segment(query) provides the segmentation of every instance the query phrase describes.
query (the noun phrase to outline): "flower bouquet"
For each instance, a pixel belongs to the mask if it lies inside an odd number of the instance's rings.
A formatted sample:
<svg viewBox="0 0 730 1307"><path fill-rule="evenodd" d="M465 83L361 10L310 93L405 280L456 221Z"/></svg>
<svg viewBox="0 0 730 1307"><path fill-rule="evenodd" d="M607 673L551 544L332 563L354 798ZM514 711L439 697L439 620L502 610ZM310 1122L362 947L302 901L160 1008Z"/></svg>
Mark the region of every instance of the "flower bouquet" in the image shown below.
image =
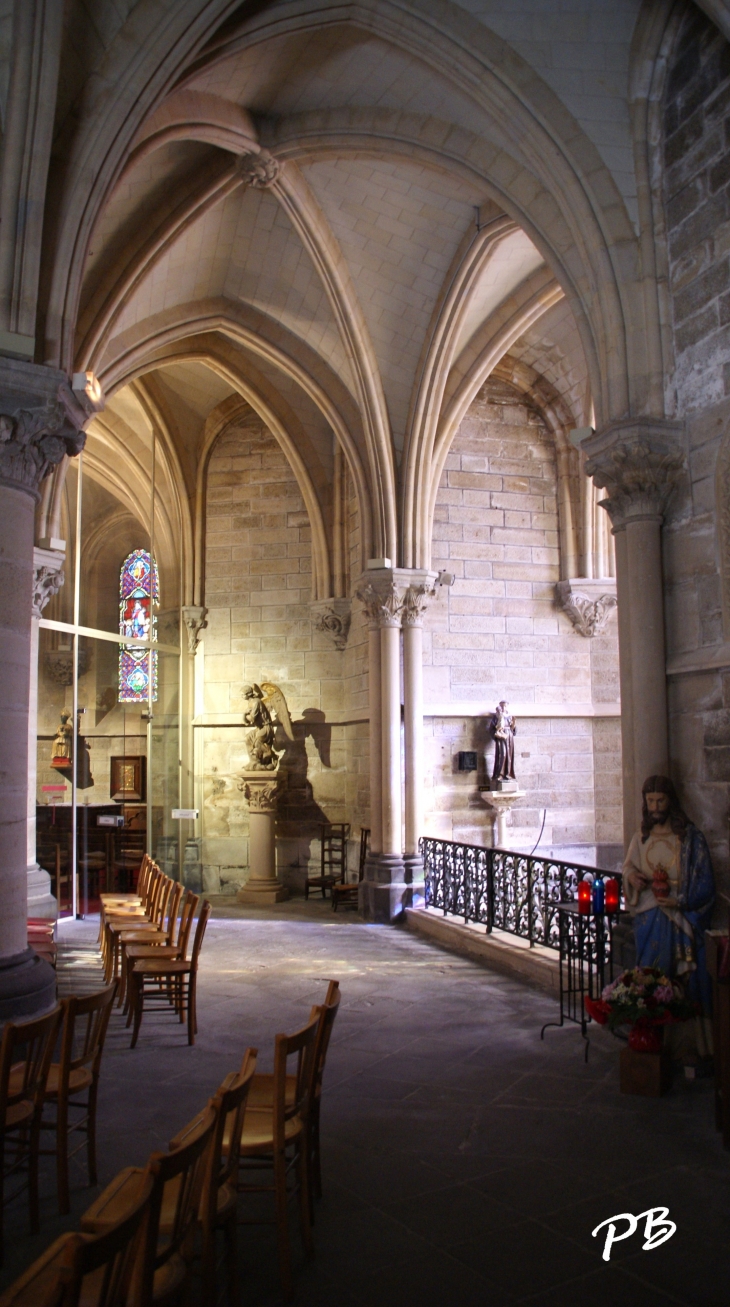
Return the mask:
<svg viewBox="0 0 730 1307"><path fill-rule="evenodd" d="M590 1017L600 1024L607 1024L612 1031L622 1024L630 1024L629 1047L635 1051L659 1052L661 1048L661 1026L690 1018L697 1013L697 1006L687 998L681 986L656 967L637 967L623 972L603 990L599 1000L585 998L585 1007Z"/></svg>

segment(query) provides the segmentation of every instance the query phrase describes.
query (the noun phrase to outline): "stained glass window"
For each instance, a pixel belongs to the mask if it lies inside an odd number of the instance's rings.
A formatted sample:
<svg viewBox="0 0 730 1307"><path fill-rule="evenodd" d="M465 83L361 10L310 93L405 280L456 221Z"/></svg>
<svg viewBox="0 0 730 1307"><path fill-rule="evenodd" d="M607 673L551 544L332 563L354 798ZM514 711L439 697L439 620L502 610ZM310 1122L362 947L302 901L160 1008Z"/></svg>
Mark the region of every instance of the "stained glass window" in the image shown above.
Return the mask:
<svg viewBox="0 0 730 1307"><path fill-rule="evenodd" d="M120 575L120 635L156 641L156 619L152 606L159 604L159 582L157 565L146 550L138 549L129 554L122 565ZM151 700L157 700L157 652L132 645L122 645L119 656L119 702L136 703L148 702L150 695L150 676L152 683Z"/></svg>

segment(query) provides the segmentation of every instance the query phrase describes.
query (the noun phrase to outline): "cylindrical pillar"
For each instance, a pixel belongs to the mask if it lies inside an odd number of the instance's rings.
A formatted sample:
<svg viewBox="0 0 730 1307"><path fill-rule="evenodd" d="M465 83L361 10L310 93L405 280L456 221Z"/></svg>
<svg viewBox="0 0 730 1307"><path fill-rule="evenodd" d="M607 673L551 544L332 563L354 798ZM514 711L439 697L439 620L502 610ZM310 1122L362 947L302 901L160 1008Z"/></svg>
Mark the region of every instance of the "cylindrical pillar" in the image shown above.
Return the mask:
<svg viewBox="0 0 730 1307"><path fill-rule="evenodd" d="M380 854L383 850L382 821L382 756L381 661L380 629L377 623L371 621L369 629L369 738L370 760L370 852Z"/></svg>
<svg viewBox="0 0 730 1307"><path fill-rule="evenodd" d="M420 620L407 620L404 616L403 630L404 712L405 811L405 834L404 849L406 858L417 857L419 852L419 840L423 832L423 748L423 695L422 630Z"/></svg>
<svg viewBox="0 0 730 1307"><path fill-rule="evenodd" d="M629 619L632 646L631 659L635 782L640 787L647 776L657 773L667 774L669 765L663 586L661 555L661 517L628 519L625 530L629 594Z"/></svg>
<svg viewBox="0 0 730 1307"><path fill-rule="evenodd" d="M624 842L627 848L637 827L637 791L634 764L634 727L632 661L632 635L630 617L630 594L627 552L627 538L624 526L615 528L613 536L615 542L620 691L621 695L621 719L623 810L623 822Z"/></svg>
<svg viewBox="0 0 730 1307"><path fill-rule="evenodd" d="M402 857L401 748L400 651L400 622L396 619L397 624L385 623L380 628L381 654L381 714L382 768L381 773L382 819L382 852L386 855Z"/></svg>
<svg viewBox="0 0 730 1307"><path fill-rule="evenodd" d="M239 784L249 802L249 879L238 893L237 902L250 905L265 905L282 901L288 897L288 890L277 880L275 829L277 802L280 781L284 779L284 773L281 769L277 771L245 771Z"/></svg>

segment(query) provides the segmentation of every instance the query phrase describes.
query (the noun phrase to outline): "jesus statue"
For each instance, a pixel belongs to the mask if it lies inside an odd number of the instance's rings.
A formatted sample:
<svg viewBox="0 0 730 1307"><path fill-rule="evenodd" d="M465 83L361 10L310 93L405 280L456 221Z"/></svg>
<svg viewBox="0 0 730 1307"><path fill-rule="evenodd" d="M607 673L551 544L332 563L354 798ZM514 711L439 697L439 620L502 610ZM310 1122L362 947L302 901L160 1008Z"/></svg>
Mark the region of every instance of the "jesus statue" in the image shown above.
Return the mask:
<svg viewBox="0 0 730 1307"><path fill-rule="evenodd" d="M708 845L702 832L690 822L680 805L674 786L669 778L657 775L647 778L642 788L642 824L632 838L623 867L624 894L633 920L638 966L658 966L668 975L682 981L687 995L699 1005L702 1017L693 1024L696 1055L707 1056L711 1050L710 1018L711 1010L711 986L706 967L704 933L709 925L714 896L714 876Z"/></svg>

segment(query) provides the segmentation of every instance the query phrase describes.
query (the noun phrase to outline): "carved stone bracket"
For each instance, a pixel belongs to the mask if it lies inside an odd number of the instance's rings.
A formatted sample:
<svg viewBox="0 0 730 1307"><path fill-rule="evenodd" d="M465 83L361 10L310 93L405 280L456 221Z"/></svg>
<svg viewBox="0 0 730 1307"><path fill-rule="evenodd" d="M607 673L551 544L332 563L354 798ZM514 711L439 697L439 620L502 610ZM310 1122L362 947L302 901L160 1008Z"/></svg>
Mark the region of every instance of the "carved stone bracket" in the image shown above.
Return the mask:
<svg viewBox="0 0 730 1307"><path fill-rule="evenodd" d="M338 598L319 601L315 601L310 604L310 611L314 629L329 638L337 650L342 650L346 647L351 621L351 600L343 598Z"/></svg>
<svg viewBox="0 0 730 1307"><path fill-rule="evenodd" d="M194 605L182 607L183 619L187 630L188 638L188 649L190 654L195 655L199 643L202 630L208 627L206 619L208 611L207 607Z"/></svg>
<svg viewBox="0 0 730 1307"><path fill-rule="evenodd" d="M584 637L591 638L604 631L611 615L617 604L615 578L595 579L577 578L556 583L556 599L560 607L566 612L577 632Z"/></svg>
<svg viewBox="0 0 730 1307"><path fill-rule="evenodd" d="M38 498L40 483L65 456L79 453L85 442L84 426L91 415L72 390L65 374L59 370L7 358L0 358L0 483L22 490Z"/></svg>
<svg viewBox="0 0 730 1307"><path fill-rule="evenodd" d="M647 419L630 419L611 426L581 442L586 458L585 470L598 487L607 489L608 498L599 501L611 519L614 529L620 529L632 521L662 518L685 466L682 423Z"/></svg>
<svg viewBox="0 0 730 1307"><path fill-rule="evenodd" d="M267 189L275 183L279 174L279 164L276 158L266 149L262 149L259 153L246 155L242 158L240 167L242 175L249 185L257 189Z"/></svg>
<svg viewBox="0 0 730 1307"><path fill-rule="evenodd" d="M52 597L60 590L64 583L65 552L44 549L37 547L34 550L34 575L32 601L32 612L34 617L40 618L46 606Z"/></svg>
<svg viewBox="0 0 730 1307"><path fill-rule="evenodd" d="M73 682L73 651L69 648L60 648L46 652L45 663L47 672L51 680L62 686L69 687ZM88 648L81 646L78 651L78 672L80 678L88 671L90 664L90 654Z"/></svg>

